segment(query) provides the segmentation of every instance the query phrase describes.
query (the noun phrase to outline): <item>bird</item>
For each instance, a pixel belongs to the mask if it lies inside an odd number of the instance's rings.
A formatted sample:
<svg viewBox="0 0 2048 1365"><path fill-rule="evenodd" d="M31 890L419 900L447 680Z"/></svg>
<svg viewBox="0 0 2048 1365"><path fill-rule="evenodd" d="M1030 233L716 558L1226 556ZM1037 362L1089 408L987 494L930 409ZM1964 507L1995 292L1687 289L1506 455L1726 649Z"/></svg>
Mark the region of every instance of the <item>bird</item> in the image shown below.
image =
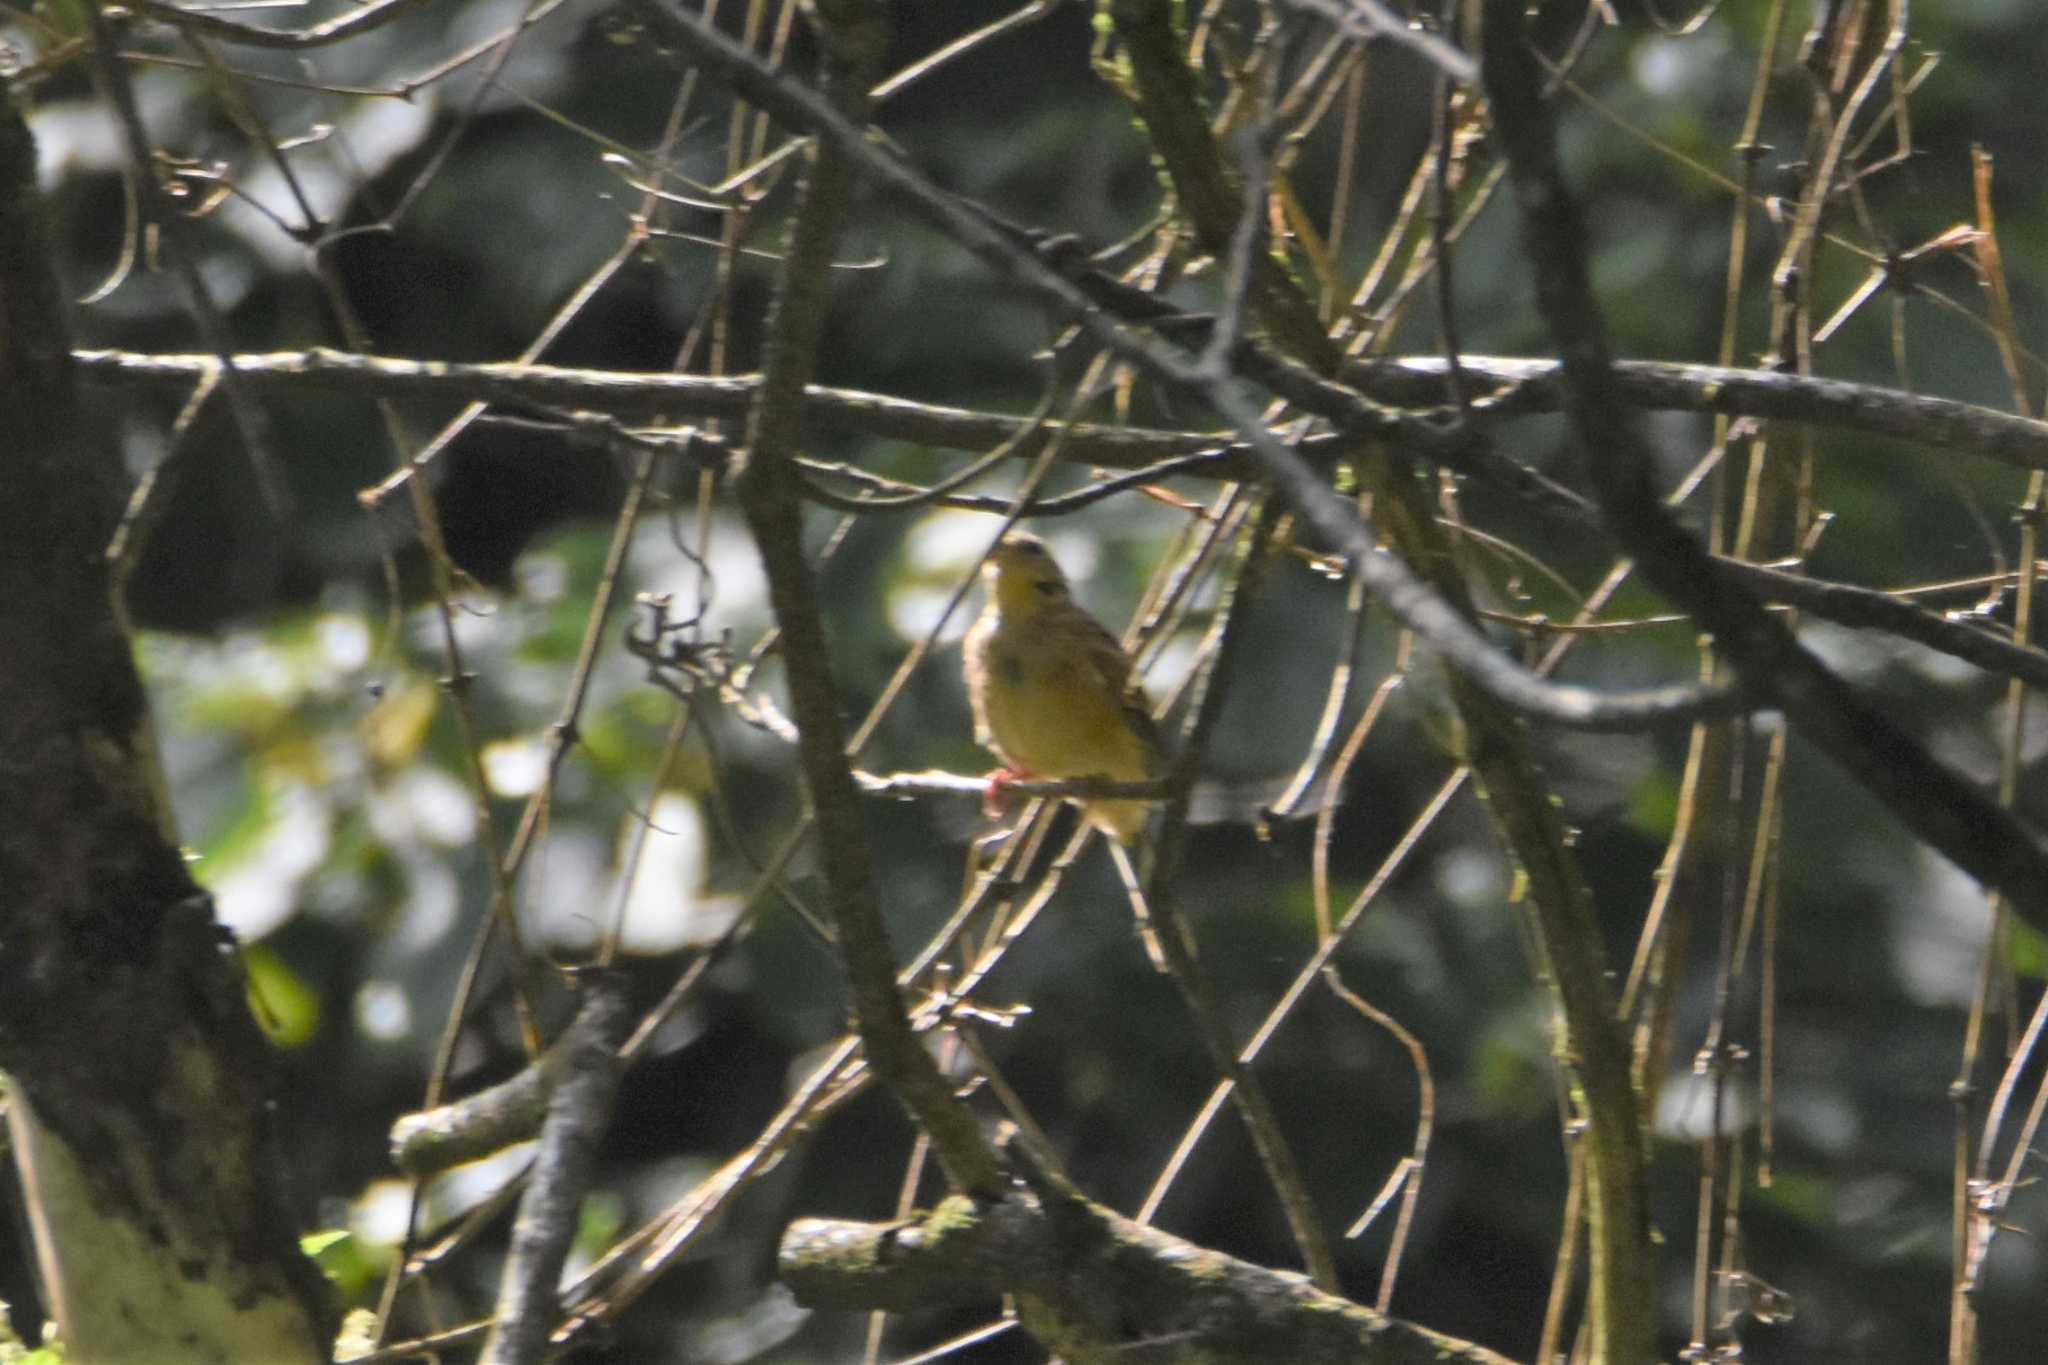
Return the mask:
<svg viewBox="0 0 2048 1365"><path fill-rule="evenodd" d="M1117 638L1075 601L1067 577L1040 539L1025 532L1010 532L1001 539L981 567L987 602L964 642L964 668L977 742L992 751L1004 765L989 777L992 801L1007 781L1096 776L1125 781L1153 780L1165 771L1165 751L1142 688L1132 678L1132 662ZM1124 846L1134 842L1145 824L1148 803L1137 799L1097 799L1083 802L1083 817Z"/></svg>

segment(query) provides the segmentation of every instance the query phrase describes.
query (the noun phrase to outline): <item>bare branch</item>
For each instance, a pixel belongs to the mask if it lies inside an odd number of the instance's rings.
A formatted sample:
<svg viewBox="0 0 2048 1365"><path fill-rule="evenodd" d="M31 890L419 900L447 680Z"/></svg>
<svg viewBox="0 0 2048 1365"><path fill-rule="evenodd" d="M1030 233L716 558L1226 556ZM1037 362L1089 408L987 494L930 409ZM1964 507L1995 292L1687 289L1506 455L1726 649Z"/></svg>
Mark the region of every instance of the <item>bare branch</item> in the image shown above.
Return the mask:
<svg viewBox="0 0 2048 1365"><path fill-rule="evenodd" d="M559 1080L548 1099L539 1148L515 1224L497 1301L493 1327L480 1358L481 1365L534 1365L543 1359L559 1312L556 1289L596 1162L597 1147L611 1119L614 1095L622 1068L618 1050L632 1021L623 992L613 983L587 977L584 1004L560 1044Z"/></svg>
<svg viewBox="0 0 2048 1365"><path fill-rule="evenodd" d="M1540 71L1526 45L1518 0L1488 0L1484 58L1488 92L1496 107L1495 125L1522 210L1524 246L1533 268L1539 305L1560 346L1566 412L1585 455L1609 525L1659 591L1696 618L1743 677L1783 708L1794 726L1887 806L1898 820L1963 870L2010 897L2016 912L2032 926L2048 932L2048 850L2008 812L1943 766L1821 664L1744 588L1717 572L1705 550L1664 510L1653 480L1654 462L1615 395L1609 341L1585 261L1585 230L1556 156L1550 112L1539 93Z"/></svg>
<svg viewBox="0 0 2048 1365"><path fill-rule="evenodd" d="M1266 429L1257 411L1225 382L1211 382L1179 351L1112 318L1080 288L997 227L930 183L923 175L797 82L762 66L752 55L706 26L678 15L655 0L633 0L634 7L660 35L777 116L810 127L904 202L1006 277L1075 313L1091 334L1170 389L1204 401L1229 417L1289 502L1354 558L1359 577L1402 623L1417 631L1489 694L1529 717L1578 728L1630 730L1747 709L1739 695L1715 686L1682 686L1614 697L1550 682L1498 653L1484 635L1399 558L1379 551L1372 532L1326 482ZM1255 270L1254 290L1265 322L1296 330L1296 309L1271 282L1270 272ZM1141 0L1128 0L1143 25L1158 19Z"/></svg>
<svg viewBox="0 0 2048 1365"><path fill-rule="evenodd" d="M155 157L132 85L116 48L113 23L102 0L87 0L82 11L92 34L91 51L97 78L115 112L124 135L129 168L146 221L158 227L163 251L183 289L184 300L203 342L211 346L226 396L262 496L271 515L282 520L294 511L267 414L244 388L231 360L231 341L225 319L201 271L185 218L176 203L166 194L157 173Z"/></svg>
<svg viewBox="0 0 2048 1365"><path fill-rule="evenodd" d="M1626 407L1789 421L1820 428L1879 436L1988 458L2026 470L2048 469L2048 422L1955 400L1862 383L1767 370L1638 360L1612 361L1612 396ZM1474 382L1500 385L1495 392L1474 398L1474 413L1509 416L1560 411L1565 404L1566 384L1562 366L1555 360L1459 355L1459 370ZM1384 402L1407 404L1440 401L1445 362L1433 356L1353 362L1342 375L1363 393Z"/></svg>
<svg viewBox="0 0 2048 1365"><path fill-rule="evenodd" d="M999 1180L995 1159L970 1110L959 1100L905 1017L856 784L852 779L824 618L804 545L802 482L795 460L800 435L801 405L826 313L826 282L835 245L854 193L855 166L842 147L828 140L820 146L799 190L794 225L768 320L763 378L749 410L747 454L734 479L741 508L759 550L782 643L804 781L812 809L842 965L868 1063L919 1121L950 1180L963 1191L991 1193ZM887 23L873 0L821 0L813 15L825 54L825 90L835 119L864 117L873 74L882 54Z"/></svg>
<svg viewBox="0 0 2048 1365"><path fill-rule="evenodd" d="M593 993L575 1022L542 1056L505 1081L451 1103L400 1117L391 1129L391 1154L394 1166L411 1176L426 1176L532 1138L539 1129L554 1092L582 1065L592 1029L607 1019L601 1008L606 996Z"/></svg>
<svg viewBox="0 0 2048 1365"><path fill-rule="evenodd" d="M1459 85L1472 86L1478 82L1478 67L1469 55L1436 34L1389 11L1379 0L1288 0L1293 6L1323 18L1346 34L1367 42L1384 39L1415 52Z"/></svg>
<svg viewBox="0 0 2048 1365"><path fill-rule="evenodd" d="M270 29L248 25L202 10L189 9L163 0L136 0L135 8L139 14L233 44L266 49L302 50L339 42L394 21L427 4L430 0L378 0L302 30Z"/></svg>
<svg viewBox="0 0 2048 1365"><path fill-rule="evenodd" d="M1630 408L1774 419L1878 436L1997 461L2021 469L2048 470L2048 423L1960 401L1840 380L1719 366L1626 360L1614 362L1614 399ZM440 399L638 415L665 413L681 419L741 415L761 381L757 375L709 376L579 369L540 364L419 361L317 349L231 355L238 376L253 389L334 391L372 397ZM985 449L1023 435L1030 419L811 384L803 396L806 419L821 426L960 449ZM1170 431L1051 421L1015 454L1026 458L1062 431L1061 459L1118 469L1180 455L1216 452L1219 459L1200 473L1220 478L1246 479L1257 471L1246 446L1226 432ZM1502 417L1557 412L1564 401L1561 369L1555 360L1459 354L1460 371L1474 384L1498 386L1471 403L1474 414ZM1361 399L1404 407L1434 407L1442 400L1443 358L1415 356L1349 362L1342 372L1352 405L1366 415ZM97 382L193 383L221 367L213 355L82 349L73 353L84 377ZM1418 443L1419 452L1457 469L1452 431L1424 429L1424 414L1383 408L1371 414L1374 434ZM1324 458L1340 444L1338 436L1319 436L1301 443L1304 455ZM1175 312L1179 323L1190 328L1207 320ZM1473 477L1494 478L1485 468L1472 468Z"/></svg>
<svg viewBox="0 0 2048 1365"><path fill-rule="evenodd" d="M1164 780L1125 781L1096 777L1062 779L1011 779L1004 782L1003 789L1021 796L1052 799L1092 800L1097 799L1161 799L1167 795L1169 784ZM919 795L982 796L989 789L987 776L971 776L936 770L879 775L856 771L854 776L865 794L893 798L906 798Z"/></svg>

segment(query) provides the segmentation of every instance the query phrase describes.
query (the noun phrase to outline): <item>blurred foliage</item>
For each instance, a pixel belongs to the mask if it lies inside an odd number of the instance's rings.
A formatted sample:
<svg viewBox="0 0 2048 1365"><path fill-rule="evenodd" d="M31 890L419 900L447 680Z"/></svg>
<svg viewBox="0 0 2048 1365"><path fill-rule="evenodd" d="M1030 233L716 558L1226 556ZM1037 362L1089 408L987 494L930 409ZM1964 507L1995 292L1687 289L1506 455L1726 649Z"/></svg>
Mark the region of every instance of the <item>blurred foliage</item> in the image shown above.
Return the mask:
<svg viewBox="0 0 2048 1365"><path fill-rule="evenodd" d="M452 554L472 577L452 606L486 796L478 803L413 525L396 498L369 512L354 495L393 468L392 444L366 401L295 394L274 412L301 519L267 523L228 422L206 417L134 591L165 756L198 871L244 944L254 1007L290 1065L280 1111L309 1229L331 1229L317 1254L355 1307L372 1304L404 1234L407 1194L385 1159L390 1120L418 1105L502 853L527 799L552 781L540 838L513 895L531 952L572 964L615 933L636 1000L649 1007L734 921L801 807L787 747L726 709L704 705L665 761L677 705L623 646L629 608L607 618L566 762L547 762L630 469L551 433L484 421L432 467ZM1747 1191L1740 1262L1793 1309L1758 1313L1743 1335L1754 1361L1937 1360L1946 1334L1953 1080L1988 916L1977 893L1795 744L1788 781L1771 1176ZM380 354L486 360L513 356L617 246L638 195L603 153L659 140L672 73L606 6L566 3L517 45L490 89L474 66L399 100L365 95L517 20L525 5L441 2L317 58L318 88L290 56L234 49L235 92L275 134L313 139L291 162L340 239L322 253ZM1548 1294L1566 1166L1548 1011L1484 807L1467 791L1425 835L1337 961L1344 979L1420 1037L1437 1082L1436 1131L1394 1310L1526 1359ZM1766 4L1742 0L1681 35L1639 3L1596 39L1563 106L1569 169L1592 211L1597 279L1624 355L1712 360L1723 300L1729 171ZM1134 1208L1214 1083L1171 989L1146 967L1108 861L1091 851L980 997L1029 1012L982 1038L1083 1187ZM804 853L628 1074L575 1260L583 1265L742 1148L841 1032L845 1011L833 958L797 910L821 891ZM1081 7L1062 6L884 103L878 122L942 182L1018 219L1106 246L1144 230L1162 207L1141 130L1088 64L1094 33ZM912 1136L889 1100L863 1096L751 1189L590 1360L857 1360L864 1323L804 1316L771 1284L774 1238L792 1215L891 1216ZM2038 329L2048 198L2039 93L2048 29L2019 2L1914 6L1912 113L1916 156L1862 184L1876 231L1906 247L1970 217L1967 146L1988 146L2024 334ZM1046 380L1029 358L1059 335L1036 309L887 203L870 200L846 243L820 382L1021 414ZM1815 571L1884 588L1979 573L2012 548L2021 478L2006 466L1822 434L1815 497L1833 516ZM134 69L151 128L170 150L226 166L242 194L200 224L206 268L244 350L343 343L302 251L246 201L296 218L289 195L210 76L153 60ZM1349 1223L1411 1144L1416 1085L1405 1051L1381 1030L1319 996L1260 1063L1328 1223ZM939 617L995 525L963 510L880 513L845 531L818 512L838 683L857 718L919 638L957 639L968 608ZM1252 1030L1313 944L1312 821L1205 824L1188 850L1188 906L1240 1035ZM1308 744L1346 628L1345 585L1283 558L1260 605L1207 777L1240 813L1286 780ZM1676 809L1683 736L1544 738L1617 966L1625 969ZM552 363L665 369L714 301L717 216L678 208L545 353ZM620 599L663 592L742 657L770 625L761 574L742 528L668 469L625 555ZM1452 766L1426 666L1398 696L1332 814L1328 896L1338 908L1362 888ZM125 231L117 132L78 64L55 66L34 93L34 123L80 294L112 270ZM2007 406L1991 341L1920 296L1881 298L1823 351L1825 372ZM1973 776L1996 773L1998 684L1923 652L1819 626L1813 644ZM1713 1008L1710 931L1680 1001L1652 1174L1673 1343L1682 1340L1700 1149L1717 1101L1687 1066ZM924 942L958 896L978 821L967 802L876 803L870 823L898 947ZM1294 1255L1234 1118L1226 1114L1183 1172L1160 1216L1174 1232L1273 1265ZM1105 620L1127 620L1186 514L1130 494L1041 529ZM1391 49L1376 64L1341 266L1357 278L1428 135L1427 81ZM1517 616L1568 619L1608 552L1474 491L1465 507L1561 578L1482 552L1470 561L1484 603ZM1505 201L1481 217L1456 258L1462 341L1471 352L1543 351ZM909 682L859 761L871 770L983 767L945 646ZM1982 1290L1985 1362L2035 1361L2048 1327L2038 1244L2006 1236ZM83 346L194 350L169 280L143 270L79 309ZM504 1219L400 1306L394 1337L488 1311ZM1681 624L1589 643L1565 673L1616 687L1685 675L1695 643ZM456 1093L503 1078L523 1060L500 968L451 1056ZM489 1199L526 1161L518 1150L427 1182L418 1230L423 1245ZM139 470L161 457L173 399L127 387L103 392L106 426ZM896 8L898 66L1004 12L979 1ZM771 262L738 261L719 364L753 368ZM670 162L699 181L725 174L728 103L702 89ZM956 467L954 454L839 435L814 453L921 482ZM1772 91L1763 184L1802 154L1805 78L1787 63ZM1148 658L1155 697L1181 684L1216 605L1213 584ZM0 10L18 61L47 58L77 26L66 5ZM1573 471L1556 421L1504 423L1499 446L1564 477ZM1327 124L1302 148L1295 188L1326 219L1338 153ZM1363 630L1347 724L1394 661L1394 635L1376 615ZM1388 1241L1384 1222L1338 1250L1348 1291L1369 1300ZM1707 422L1660 416L1650 426L1677 473L1712 439ZM891 1323L886 1360L980 1320L939 1313ZM1838 301L1868 266L1831 252L1816 291ZM2016 932L2011 965L2030 984L2048 972L2041 940ZM34 1301L20 1244L0 1260L0 1295ZM774 252L788 181L764 201L751 247ZM1975 306L1974 277L1937 257L1924 278ZM399 403L395 423L417 442L453 413ZM1759 1130L1753 1065L1731 1099L1746 1144ZM1395 351L1436 349L1426 306L1396 332ZM1757 359L1767 298L1750 291L1740 364ZM1037 1359L1017 1333L954 1358ZM1750 274L1769 271L1778 237L1753 221ZM1891 308L1904 310L1910 375L1893 369ZM1609 615L1651 615L1658 600L1631 586ZM2009 1216L2038 1228L2045 1204L2026 1191ZM1134 420L1187 422L1139 393ZM177 42L138 30L140 49L163 58ZM1541 7L1564 29L1581 6Z"/></svg>

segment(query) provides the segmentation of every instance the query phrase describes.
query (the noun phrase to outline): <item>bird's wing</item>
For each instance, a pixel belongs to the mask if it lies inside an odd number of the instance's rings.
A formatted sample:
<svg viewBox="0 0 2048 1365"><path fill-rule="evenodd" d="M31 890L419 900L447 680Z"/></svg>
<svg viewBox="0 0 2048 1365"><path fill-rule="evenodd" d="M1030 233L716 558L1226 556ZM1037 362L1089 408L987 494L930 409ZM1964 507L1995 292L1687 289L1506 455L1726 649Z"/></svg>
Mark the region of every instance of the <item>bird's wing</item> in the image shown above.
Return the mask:
<svg viewBox="0 0 2048 1365"><path fill-rule="evenodd" d="M1164 743L1150 712L1148 698L1131 677L1131 660L1116 637L1092 617L1077 611L1078 624L1082 626L1086 653L1091 666L1123 709L1127 723L1148 751L1152 766L1157 767L1163 761Z"/></svg>

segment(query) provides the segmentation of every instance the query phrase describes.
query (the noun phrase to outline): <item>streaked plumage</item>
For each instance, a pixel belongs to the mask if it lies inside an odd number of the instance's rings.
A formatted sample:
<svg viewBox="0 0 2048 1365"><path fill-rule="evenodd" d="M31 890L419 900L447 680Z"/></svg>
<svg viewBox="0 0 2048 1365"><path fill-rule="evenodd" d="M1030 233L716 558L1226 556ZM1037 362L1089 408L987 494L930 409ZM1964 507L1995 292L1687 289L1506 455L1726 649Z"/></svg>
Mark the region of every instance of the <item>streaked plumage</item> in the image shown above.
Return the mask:
<svg viewBox="0 0 2048 1365"><path fill-rule="evenodd" d="M1142 693L1131 678L1131 663L1116 638L1074 601L1065 576L1037 537L1015 532L1004 537L982 568L988 603L967 635L964 665L978 741L995 753L1012 776L1051 779L1094 776L1141 781L1163 773L1163 749ZM1136 800L1100 800L1085 803L1086 818L1122 842L1130 843L1144 826L1146 803Z"/></svg>

